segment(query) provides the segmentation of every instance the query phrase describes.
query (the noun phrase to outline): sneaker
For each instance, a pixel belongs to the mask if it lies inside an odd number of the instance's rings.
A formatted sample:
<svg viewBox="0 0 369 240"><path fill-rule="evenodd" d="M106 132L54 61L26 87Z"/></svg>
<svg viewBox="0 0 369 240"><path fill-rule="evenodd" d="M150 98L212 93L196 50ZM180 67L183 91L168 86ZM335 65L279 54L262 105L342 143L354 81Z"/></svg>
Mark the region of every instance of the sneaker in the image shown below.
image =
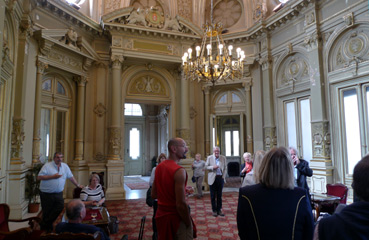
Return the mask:
<svg viewBox="0 0 369 240"><path fill-rule="evenodd" d="M215 217L217 217L218 213L217 215L217 212L213 211L212 215Z"/></svg>
<svg viewBox="0 0 369 240"><path fill-rule="evenodd" d="M220 216L225 216L225 215L222 211L218 211L217 215L218 214Z"/></svg>

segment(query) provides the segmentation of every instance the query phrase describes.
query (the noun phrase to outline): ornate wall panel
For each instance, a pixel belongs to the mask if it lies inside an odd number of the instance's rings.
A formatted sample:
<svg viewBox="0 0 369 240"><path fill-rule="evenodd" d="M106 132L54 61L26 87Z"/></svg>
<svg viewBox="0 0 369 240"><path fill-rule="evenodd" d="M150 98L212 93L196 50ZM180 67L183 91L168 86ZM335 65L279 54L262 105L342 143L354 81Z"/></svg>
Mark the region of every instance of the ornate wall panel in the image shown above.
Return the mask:
<svg viewBox="0 0 369 240"><path fill-rule="evenodd" d="M309 66L308 61L305 57L305 56L300 53L297 53L290 55L283 61L278 70L277 81L277 88L289 87L293 88L296 83L308 81L309 79Z"/></svg>
<svg viewBox="0 0 369 240"><path fill-rule="evenodd" d="M369 58L369 26L362 25L355 28L352 28L342 34L336 40L331 49L329 56L329 72L348 67L348 66L353 65L357 67L360 62L367 61Z"/></svg>
<svg viewBox="0 0 369 240"><path fill-rule="evenodd" d="M152 75L152 74L147 73L145 74L141 74L132 79L128 85L127 96L143 96L159 98L169 98L169 90L167 84L161 79L157 76Z"/></svg>

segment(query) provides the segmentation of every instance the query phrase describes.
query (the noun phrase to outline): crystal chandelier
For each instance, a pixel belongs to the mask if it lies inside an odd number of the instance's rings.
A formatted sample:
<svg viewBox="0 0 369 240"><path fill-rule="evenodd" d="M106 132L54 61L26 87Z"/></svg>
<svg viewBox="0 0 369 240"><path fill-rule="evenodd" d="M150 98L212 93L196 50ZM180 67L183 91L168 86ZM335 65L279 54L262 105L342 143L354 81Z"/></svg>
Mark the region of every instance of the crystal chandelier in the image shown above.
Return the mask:
<svg viewBox="0 0 369 240"><path fill-rule="evenodd" d="M214 24L213 19L213 0L211 0L211 23L204 26L204 35L200 46L196 46L194 56L192 53L193 51L191 47L184 54L182 58L182 62L184 73L187 79L210 82L214 85L218 81L222 80L226 81L228 79L241 78L243 73L243 61L245 58L245 53L239 48L236 49L236 56L232 55L233 46L229 45L227 49L222 37L222 24L218 23Z"/></svg>

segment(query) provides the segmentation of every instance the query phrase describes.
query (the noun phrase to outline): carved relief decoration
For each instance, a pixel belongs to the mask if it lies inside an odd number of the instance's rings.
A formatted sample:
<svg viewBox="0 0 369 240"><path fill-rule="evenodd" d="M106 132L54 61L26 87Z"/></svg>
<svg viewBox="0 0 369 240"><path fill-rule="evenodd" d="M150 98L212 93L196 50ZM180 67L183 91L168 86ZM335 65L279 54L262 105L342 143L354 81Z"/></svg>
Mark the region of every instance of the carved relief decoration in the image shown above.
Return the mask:
<svg viewBox="0 0 369 240"><path fill-rule="evenodd" d="M259 1L254 1L255 6L253 12L253 18L254 22L256 22L263 19L266 16L267 12L267 7L266 2L262 0L257 0Z"/></svg>
<svg viewBox="0 0 369 240"><path fill-rule="evenodd" d="M190 118L193 119L197 116L197 112L195 108L192 106L190 108Z"/></svg>
<svg viewBox="0 0 369 240"><path fill-rule="evenodd" d="M358 67L360 63L369 59L369 27L360 27L353 30L349 31L344 34L336 40L329 55L329 72L336 70L354 66L353 75L357 74Z"/></svg>
<svg viewBox="0 0 369 240"><path fill-rule="evenodd" d="M156 76L148 75L144 75L132 80L128 88L128 95L141 95L162 96L168 96L166 88L162 81L155 77Z"/></svg>
<svg viewBox="0 0 369 240"><path fill-rule="evenodd" d="M192 20L192 0L178 0L177 4L178 6L178 11L179 15L189 20Z"/></svg>
<svg viewBox="0 0 369 240"><path fill-rule="evenodd" d="M305 15L305 26L308 26L316 22L315 17L315 12L313 11L308 13Z"/></svg>
<svg viewBox="0 0 369 240"><path fill-rule="evenodd" d="M280 70L279 68L278 75L277 88L285 87L288 86L292 88L293 89L295 83L309 80L309 67L308 62L302 54L298 53L294 54L294 55L287 57L281 65Z"/></svg>
<svg viewBox="0 0 369 240"><path fill-rule="evenodd" d="M109 153L111 156L115 156L120 158L121 148L121 129L118 127L110 127L109 130Z"/></svg>
<svg viewBox="0 0 369 240"><path fill-rule="evenodd" d="M235 25L240 19L243 11L242 8L241 3L237 0L229 0L225 1L219 1L214 5L214 9L213 14L215 23L221 22L223 26L223 28L229 28Z"/></svg>
<svg viewBox="0 0 369 240"><path fill-rule="evenodd" d="M328 122L320 122L316 123L312 123L312 127L313 145L313 157L316 158L330 158L331 153L330 148L331 150L331 139L329 130L329 126Z"/></svg>
<svg viewBox="0 0 369 240"><path fill-rule="evenodd" d="M82 58L79 58L73 57L69 55L64 54L62 50L56 49L52 49L54 50L49 53L49 59L51 59L56 61L59 63L71 68L81 71L83 68L82 62Z"/></svg>
<svg viewBox="0 0 369 240"><path fill-rule="evenodd" d="M264 128L264 137L265 135L264 141L264 145L265 151L268 151L274 147L278 146L277 145L277 144L276 128L275 127L266 127L268 128Z"/></svg>
<svg viewBox="0 0 369 240"><path fill-rule="evenodd" d="M120 2L122 1L118 0L108 0L104 1L104 3L105 8L104 11L105 14L111 12L120 8Z"/></svg>
<svg viewBox="0 0 369 240"><path fill-rule="evenodd" d="M13 127L11 139L11 145L12 143L11 152L11 158L22 158L23 144L25 138L24 131L24 119L13 119Z"/></svg>
<svg viewBox="0 0 369 240"><path fill-rule="evenodd" d="M105 106L101 103L100 103L96 105L94 109L94 113L99 117L101 117L105 115L106 111L107 111Z"/></svg>
<svg viewBox="0 0 369 240"><path fill-rule="evenodd" d="M60 41L71 47L76 49L81 50L81 46L82 47L78 41L78 35L76 31L71 27L70 27L65 35L65 36L62 37Z"/></svg>
<svg viewBox="0 0 369 240"><path fill-rule="evenodd" d="M98 161L105 161L106 158L105 157L103 153L99 152L97 153L96 154L94 157L95 160Z"/></svg>
<svg viewBox="0 0 369 240"><path fill-rule="evenodd" d="M318 44L321 39L321 37L319 33L315 32L313 34L309 34L309 35L305 37L304 41L304 45L308 51L310 51L317 48L318 46Z"/></svg>
<svg viewBox="0 0 369 240"><path fill-rule="evenodd" d="M343 17L344 21L347 26L352 26L354 23L354 17L352 12L344 16Z"/></svg>

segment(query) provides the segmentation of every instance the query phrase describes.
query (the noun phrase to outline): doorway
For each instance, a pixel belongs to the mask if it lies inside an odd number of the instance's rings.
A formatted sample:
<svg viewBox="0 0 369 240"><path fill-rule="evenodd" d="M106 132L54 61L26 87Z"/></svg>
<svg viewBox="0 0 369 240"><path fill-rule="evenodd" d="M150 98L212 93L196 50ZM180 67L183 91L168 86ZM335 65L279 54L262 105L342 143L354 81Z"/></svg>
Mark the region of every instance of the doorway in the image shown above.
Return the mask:
<svg viewBox="0 0 369 240"><path fill-rule="evenodd" d="M144 126L143 122L130 123L127 121L125 125L125 152L124 156L125 162L125 176L130 175L142 175L143 171L143 164L144 160L143 153L143 132Z"/></svg>

